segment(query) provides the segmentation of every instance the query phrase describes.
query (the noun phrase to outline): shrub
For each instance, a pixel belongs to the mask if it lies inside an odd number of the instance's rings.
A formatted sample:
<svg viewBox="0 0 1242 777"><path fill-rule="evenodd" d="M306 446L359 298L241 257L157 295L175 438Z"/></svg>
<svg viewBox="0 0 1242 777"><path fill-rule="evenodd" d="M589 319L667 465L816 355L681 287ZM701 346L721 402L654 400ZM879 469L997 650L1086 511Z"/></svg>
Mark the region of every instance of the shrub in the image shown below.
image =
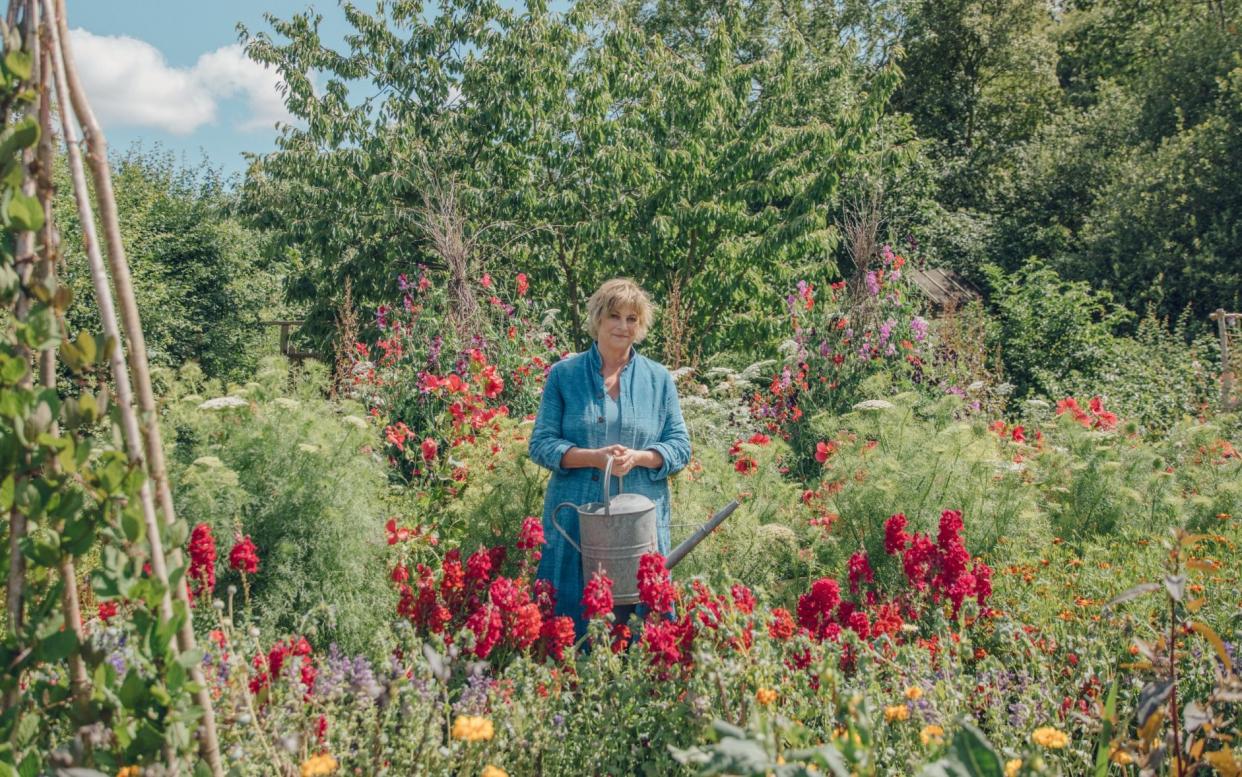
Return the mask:
<svg viewBox="0 0 1242 777"><path fill-rule="evenodd" d="M238 582L238 574L227 569L226 551L237 534L251 536L263 566L250 580L251 612L265 634L299 632L321 646L333 641L356 651L372 648L374 636L386 620L394 600L385 583L382 557L385 517L401 507L388 501L385 464L373 453L375 431L360 412L329 404L319 396L326 373L320 366L310 370L316 377L295 377L292 395L284 390L289 378L282 356L265 359L259 379L224 396L207 399L173 390L164 420L177 444L169 461L179 513L191 524L209 524L220 546L217 597L223 587Z"/></svg>

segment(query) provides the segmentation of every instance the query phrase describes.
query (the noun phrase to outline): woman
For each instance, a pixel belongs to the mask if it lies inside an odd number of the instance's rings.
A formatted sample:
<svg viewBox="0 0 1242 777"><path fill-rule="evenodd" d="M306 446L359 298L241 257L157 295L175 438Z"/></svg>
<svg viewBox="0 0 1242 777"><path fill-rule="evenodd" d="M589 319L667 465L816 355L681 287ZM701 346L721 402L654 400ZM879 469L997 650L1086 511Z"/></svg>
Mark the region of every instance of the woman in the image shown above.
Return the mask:
<svg viewBox="0 0 1242 777"><path fill-rule="evenodd" d="M633 345L643 340L653 319L653 307L646 293L632 280L619 278L606 281L588 300L587 331L595 342L590 349L557 362L549 373L529 446L531 459L552 472L544 503L543 524L547 540L537 576L554 584L557 594L556 613L573 617L579 637L585 632L581 601L584 584L579 553L551 526L552 509L563 501L578 505L601 500L603 471L611 456L613 476L625 476L624 491L645 495L657 505L657 549L666 556L670 545L669 476L684 468L690 459L690 444L673 379L665 367L638 354ZM577 542L579 535L577 514L565 508L556 519ZM615 477L609 485L610 495L620 491ZM629 613L617 607L618 617Z"/></svg>

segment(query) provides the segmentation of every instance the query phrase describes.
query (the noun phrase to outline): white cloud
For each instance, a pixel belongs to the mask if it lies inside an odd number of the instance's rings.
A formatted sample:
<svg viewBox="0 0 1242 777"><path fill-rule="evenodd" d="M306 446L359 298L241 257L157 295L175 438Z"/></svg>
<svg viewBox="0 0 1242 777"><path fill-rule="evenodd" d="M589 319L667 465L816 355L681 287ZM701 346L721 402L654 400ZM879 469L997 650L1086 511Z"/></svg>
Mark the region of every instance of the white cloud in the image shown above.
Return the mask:
<svg viewBox="0 0 1242 777"><path fill-rule="evenodd" d="M277 90L279 75L246 57L240 45L232 44L201 55L193 67L171 67L160 51L147 42L126 36L99 36L82 29L73 29L71 33L71 43L84 89L98 118L104 127L119 125L153 127L183 136L216 121L220 102L237 97L245 100L248 115L237 126L243 130L271 128L276 121L292 121Z"/></svg>

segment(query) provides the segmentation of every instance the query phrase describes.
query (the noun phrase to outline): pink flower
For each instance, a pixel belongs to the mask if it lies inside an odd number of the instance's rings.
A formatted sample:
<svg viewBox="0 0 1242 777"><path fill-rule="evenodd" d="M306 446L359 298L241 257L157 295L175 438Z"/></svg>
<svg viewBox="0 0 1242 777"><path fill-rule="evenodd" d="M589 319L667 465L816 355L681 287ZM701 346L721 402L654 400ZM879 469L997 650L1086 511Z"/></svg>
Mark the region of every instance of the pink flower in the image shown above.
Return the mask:
<svg viewBox="0 0 1242 777"><path fill-rule="evenodd" d="M481 285L486 288L492 288L492 280L490 274L485 272L482 276L481 281Z"/></svg>
<svg viewBox="0 0 1242 777"><path fill-rule="evenodd" d="M817 462L822 464L826 462L835 449L835 445L830 442L819 441L816 445L816 450L814 456Z"/></svg>
<svg viewBox="0 0 1242 777"><path fill-rule="evenodd" d="M429 462L435 459L438 453L438 444L433 438L425 438L421 444L421 448L422 456L425 461Z"/></svg>
<svg viewBox="0 0 1242 777"><path fill-rule="evenodd" d="M525 296L528 289L528 280L525 273L518 273L516 278L517 282L517 290L519 296Z"/></svg>

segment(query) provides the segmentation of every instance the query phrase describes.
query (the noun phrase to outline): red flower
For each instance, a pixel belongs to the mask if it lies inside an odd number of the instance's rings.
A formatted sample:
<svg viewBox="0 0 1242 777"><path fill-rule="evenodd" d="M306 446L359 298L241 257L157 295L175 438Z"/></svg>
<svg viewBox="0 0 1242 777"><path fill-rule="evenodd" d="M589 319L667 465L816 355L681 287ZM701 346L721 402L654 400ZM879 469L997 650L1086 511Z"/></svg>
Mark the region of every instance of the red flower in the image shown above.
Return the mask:
<svg viewBox="0 0 1242 777"><path fill-rule="evenodd" d="M527 516L523 522L517 542L517 548L525 550L536 550L546 543L541 520L538 516Z"/></svg>
<svg viewBox="0 0 1242 777"><path fill-rule="evenodd" d="M492 284L492 280L490 274L485 272L481 279L481 285L486 288L491 288Z"/></svg>
<svg viewBox="0 0 1242 777"><path fill-rule="evenodd" d="M741 583L732 585L731 592L735 607L741 612L745 614L749 614L753 612L756 602L754 594L749 588Z"/></svg>
<svg viewBox="0 0 1242 777"><path fill-rule="evenodd" d="M769 625L769 635L774 639L783 641L792 637L796 630L796 625L792 615L787 609L777 607L772 610L773 619Z"/></svg>
<svg viewBox="0 0 1242 777"><path fill-rule="evenodd" d="M744 455L736 461L734 466L736 471L741 474L751 474L757 470L757 462L753 459Z"/></svg>
<svg viewBox="0 0 1242 777"><path fill-rule="evenodd" d="M573 644L574 640L574 627L572 618L565 616L559 616L544 620L541 634L546 653L559 661L564 660L564 649Z"/></svg>
<svg viewBox="0 0 1242 777"><path fill-rule="evenodd" d="M514 646L520 650L524 650L539 639L543 624L543 618L538 605L533 603L526 603L517 608L510 616L509 631L509 637Z"/></svg>
<svg viewBox="0 0 1242 777"><path fill-rule="evenodd" d="M1011 438L1014 443L1026 443L1026 437L1024 431L1024 427L1021 425L1016 425L1011 432Z"/></svg>
<svg viewBox="0 0 1242 777"><path fill-rule="evenodd" d="M749 438L748 442L753 445L764 446L768 445L771 441L770 437L762 433L756 433Z"/></svg>
<svg viewBox="0 0 1242 777"><path fill-rule="evenodd" d="M492 557L488 550L480 549L474 553L467 559L465 571L465 581L467 590L471 590L476 586L482 586L487 584L493 570Z"/></svg>
<svg viewBox="0 0 1242 777"><path fill-rule="evenodd" d="M410 530L403 527L398 529L395 518L389 518L386 524L387 544L392 545L409 539L411 534Z"/></svg>
<svg viewBox="0 0 1242 777"><path fill-rule="evenodd" d="M98 617L105 624L109 622L111 618L116 616L118 612L118 604L114 601L105 601L98 604Z"/></svg>
<svg viewBox="0 0 1242 777"><path fill-rule="evenodd" d="M518 273L516 278L517 282L517 290L519 296L524 296L528 289L528 281L527 276L523 273Z"/></svg>
<svg viewBox="0 0 1242 777"><path fill-rule="evenodd" d="M503 632L503 622L501 612L498 607L483 605L474 611L466 620L466 627L474 633L475 639L474 655L481 659L487 658L500 640Z"/></svg>
<svg viewBox="0 0 1242 777"><path fill-rule="evenodd" d="M644 628L642 642L654 664L668 667L681 663L689 663L692 656L691 652L694 636L693 624L689 618L681 620L670 620L657 618L647 623Z"/></svg>
<svg viewBox="0 0 1242 777"><path fill-rule="evenodd" d="M464 589L465 576L460 560L460 550L455 548L446 554L442 563L441 595L447 598L455 591L460 591Z"/></svg>
<svg viewBox="0 0 1242 777"><path fill-rule="evenodd" d="M903 513L898 513L891 516L885 523L885 552L890 556L903 550L909 539L909 535L904 530L907 524L907 520Z"/></svg>
<svg viewBox="0 0 1242 777"><path fill-rule="evenodd" d="M840 587L836 580L829 578L820 578L812 584L810 591L800 596L797 605L798 623L809 630L815 637L823 638L833 618L833 613L840 601Z"/></svg>
<svg viewBox="0 0 1242 777"><path fill-rule="evenodd" d="M821 441L816 443L816 450L814 456L817 462L824 464L835 450L835 443Z"/></svg>
<svg viewBox="0 0 1242 777"><path fill-rule="evenodd" d="M849 628L854 631L861 640L865 640L870 636L871 630L871 625L867 614L863 611L859 610L851 613L846 623Z"/></svg>
<svg viewBox="0 0 1242 777"><path fill-rule="evenodd" d="M428 462L433 461L436 457L438 453L438 444L433 438L425 438L421 444L421 450L423 459Z"/></svg>
<svg viewBox="0 0 1242 777"><path fill-rule="evenodd" d="M676 591L672 584L669 572L665 567L665 558L660 553L648 553L641 556L637 578L640 600L658 614L670 610L676 598Z"/></svg>
<svg viewBox="0 0 1242 777"><path fill-rule="evenodd" d="M612 641L611 646L611 650L614 654L619 653L627 648L632 638L632 634L631 630L627 625L620 623L615 623L611 630Z"/></svg>
<svg viewBox="0 0 1242 777"><path fill-rule="evenodd" d="M512 612L518 608L520 598L518 589L514 582L508 578L499 576L489 585L489 601L505 613Z"/></svg>
<svg viewBox="0 0 1242 777"><path fill-rule="evenodd" d="M404 565L399 564L392 569L391 577L392 581L398 583L405 583L409 578L409 571Z"/></svg>
<svg viewBox="0 0 1242 777"><path fill-rule="evenodd" d="M214 589L215 577L216 548L210 525L201 522L193 528L189 544L190 566L188 574L190 581L194 582L193 598L197 599L202 594L210 595Z"/></svg>
<svg viewBox="0 0 1242 777"><path fill-rule="evenodd" d="M612 591L613 581L601 572L595 572L584 588L582 601L584 617L589 620L597 616L605 615L613 611L613 602Z"/></svg>
<svg viewBox="0 0 1242 777"><path fill-rule="evenodd" d="M865 551L859 550L850 557L847 563L848 579L851 592L857 595L861 582L874 583L874 574Z"/></svg>
<svg viewBox="0 0 1242 777"><path fill-rule="evenodd" d="M230 551L229 556L229 564L232 569L247 574L256 574L260 565L255 546L249 535L243 537L239 537Z"/></svg>

